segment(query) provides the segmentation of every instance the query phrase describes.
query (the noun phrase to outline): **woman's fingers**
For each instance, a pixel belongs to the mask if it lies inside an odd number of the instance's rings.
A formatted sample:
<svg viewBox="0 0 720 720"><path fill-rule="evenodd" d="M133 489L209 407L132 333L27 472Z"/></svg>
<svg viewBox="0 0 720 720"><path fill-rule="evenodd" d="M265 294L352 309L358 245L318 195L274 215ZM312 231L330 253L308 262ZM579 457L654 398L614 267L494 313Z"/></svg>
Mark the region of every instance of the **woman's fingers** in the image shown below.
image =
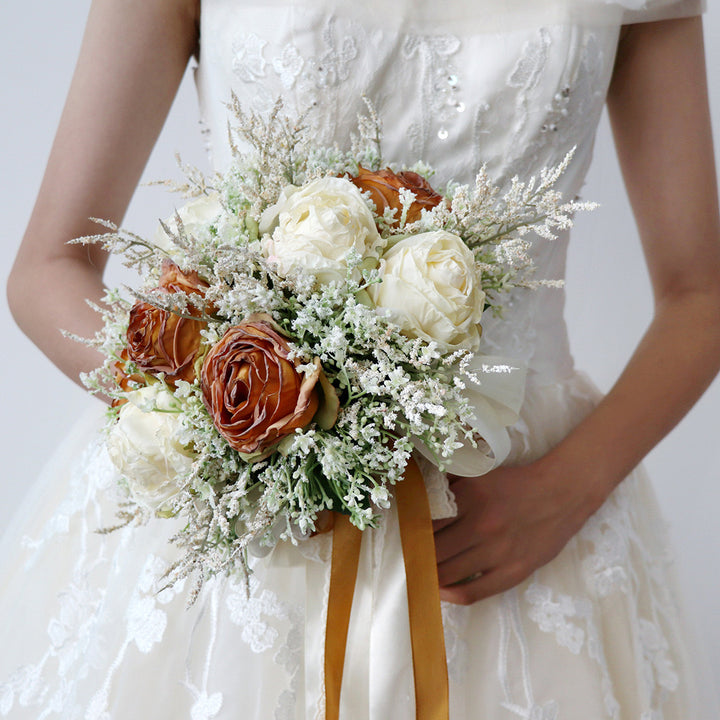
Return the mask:
<svg viewBox="0 0 720 720"><path fill-rule="evenodd" d="M488 572L494 568L495 564L491 551L481 545L472 548L438 564L438 576L440 587L447 587L457 583L463 583L474 576L478 576L482 573Z"/></svg>
<svg viewBox="0 0 720 720"><path fill-rule="evenodd" d="M464 478L448 475L448 479L453 491L458 510L458 514L456 516L433 521L433 529L436 533L445 528L461 521L471 508L474 511L478 509L480 502L479 494L475 493L476 497L471 496L473 489L478 490L477 483L480 483L480 478ZM475 489L470 483L471 480L475 483Z"/></svg>
<svg viewBox="0 0 720 720"><path fill-rule="evenodd" d="M458 521L444 527L434 532L437 564L440 564L476 545L479 541L476 537L472 523L464 518L460 518Z"/></svg>
<svg viewBox="0 0 720 720"><path fill-rule="evenodd" d="M586 489L574 483L570 489L561 484L559 490L557 478L572 477L549 470L537 462L527 466L500 468L480 478L462 478L454 481L453 486L459 513L457 518L436 523L434 532L439 579L442 599L461 604L468 604L515 586L556 555L587 519L582 505L572 493L583 495Z"/></svg>
<svg viewBox="0 0 720 720"><path fill-rule="evenodd" d="M433 532L436 533L441 530L458 521L458 517L456 515L455 517L445 518L433 521Z"/></svg>
<svg viewBox="0 0 720 720"><path fill-rule="evenodd" d="M477 546L487 546L492 538L498 538L503 535L504 526L499 521L499 516L494 506L495 501L487 496L483 478L458 478L454 487L458 509L457 517L434 522L434 528L437 562L442 563Z"/></svg>
<svg viewBox="0 0 720 720"><path fill-rule="evenodd" d="M440 597L442 601L463 605L469 605L485 598L511 589L527 578L531 574L518 565L509 565L495 568L483 573L476 578L459 584L440 588Z"/></svg>

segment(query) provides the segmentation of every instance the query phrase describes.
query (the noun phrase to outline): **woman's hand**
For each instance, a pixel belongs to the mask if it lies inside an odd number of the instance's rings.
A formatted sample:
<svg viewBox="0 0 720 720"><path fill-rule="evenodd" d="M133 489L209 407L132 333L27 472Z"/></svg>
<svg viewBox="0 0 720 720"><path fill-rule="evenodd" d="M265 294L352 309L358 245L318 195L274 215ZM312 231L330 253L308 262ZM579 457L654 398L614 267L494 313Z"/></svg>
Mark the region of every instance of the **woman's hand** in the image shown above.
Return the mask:
<svg viewBox="0 0 720 720"><path fill-rule="evenodd" d="M612 490L681 419L719 371L720 361L720 215L708 105L701 18L689 18L631 26L621 42L608 101L618 153L646 255L655 301L654 317L628 365L606 398L558 445L542 459L524 467L501 468L479 478L455 479L452 488L458 500L459 517L434 524L442 599L466 605L514 586L555 557Z"/></svg>
<svg viewBox="0 0 720 720"><path fill-rule="evenodd" d="M441 599L460 604L469 604L491 595L510 589L554 558L602 502L610 490L590 492L585 480L568 467L564 472L548 458L524 466L499 468L481 477L449 477L458 507L457 517L434 522L435 538Z"/></svg>

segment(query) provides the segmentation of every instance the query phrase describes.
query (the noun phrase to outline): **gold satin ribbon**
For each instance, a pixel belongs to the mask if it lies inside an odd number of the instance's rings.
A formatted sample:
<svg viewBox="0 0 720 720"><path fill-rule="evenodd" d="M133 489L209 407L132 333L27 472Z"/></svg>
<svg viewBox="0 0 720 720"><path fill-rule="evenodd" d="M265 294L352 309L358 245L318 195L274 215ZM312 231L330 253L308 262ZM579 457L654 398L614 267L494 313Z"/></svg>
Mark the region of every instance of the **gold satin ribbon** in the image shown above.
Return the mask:
<svg viewBox="0 0 720 720"><path fill-rule="evenodd" d="M446 659L431 517L424 483L417 464L411 459L407 467L404 479L396 486L395 494L406 575L416 703L416 720L449 720L449 697ZM325 720L339 720L340 695L349 623L358 568L362 533L350 523L348 516L335 514L332 559L325 643Z"/></svg>
<svg viewBox="0 0 720 720"><path fill-rule="evenodd" d="M334 513L332 558L325 641L325 657L324 661L326 720L339 720L340 695L348 630L359 560L362 532L351 524L348 515Z"/></svg>
<svg viewBox="0 0 720 720"><path fill-rule="evenodd" d="M406 575L410 628L412 647L417 720L449 720L449 697L447 667L432 521L425 485L417 464L411 458L403 480L397 484L395 491L401 539Z"/></svg>

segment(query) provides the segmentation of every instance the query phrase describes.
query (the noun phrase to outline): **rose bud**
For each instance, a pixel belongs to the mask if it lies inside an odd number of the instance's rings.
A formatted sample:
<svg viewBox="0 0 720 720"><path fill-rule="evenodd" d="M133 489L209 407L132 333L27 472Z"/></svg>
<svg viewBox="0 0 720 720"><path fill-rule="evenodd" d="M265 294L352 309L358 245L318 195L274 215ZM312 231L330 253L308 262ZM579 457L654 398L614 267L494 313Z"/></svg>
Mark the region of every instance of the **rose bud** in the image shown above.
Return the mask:
<svg viewBox="0 0 720 720"><path fill-rule="evenodd" d="M360 190L368 192L376 208L377 214L382 216L387 208L396 210L393 226L398 225L401 217L402 205L400 198L400 190L405 189L412 191L415 197L407 212L407 223L412 223L419 220L423 209L430 210L439 204L443 199L442 195L435 192L425 178L413 171L404 171L397 174L388 168L379 170L375 172L360 167L358 175L350 179Z"/></svg>
<svg viewBox="0 0 720 720"><path fill-rule="evenodd" d="M200 330L206 325L202 320L180 316L139 300L131 309L127 334L127 357L136 363L140 370L155 374L164 373L166 381L171 384L178 380L192 382L195 378L194 364L201 344ZM182 292L202 295L207 285L195 272L185 273L171 261L166 261L163 265L159 289L166 292ZM190 314L197 314L196 310L190 309Z"/></svg>
<svg viewBox="0 0 720 720"><path fill-rule="evenodd" d="M219 432L233 448L250 460L268 456L282 438L310 424L323 401L325 381L317 361L316 370L309 375L296 370L296 363L288 359L289 346L286 340L264 316L255 316L227 331L221 340L207 354L202 365L201 384L205 404Z"/></svg>
<svg viewBox="0 0 720 720"><path fill-rule="evenodd" d="M159 287L170 292L176 292L195 293L202 296L209 285L199 277L198 273L194 271L184 272L171 260L166 259L162 265L159 283Z"/></svg>
<svg viewBox="0 0 720 720"><path fill-rule="evenodd" d="M138 386L142 386L146 384L143 375L136 373L128 373L126 369L126 364L129 360L127 348L121 350L120 359L113 363L113 373L115 382L118 387L126 393L138 389ZM125 403L126 399L114 398L111 405L115 407Z"/></svg>

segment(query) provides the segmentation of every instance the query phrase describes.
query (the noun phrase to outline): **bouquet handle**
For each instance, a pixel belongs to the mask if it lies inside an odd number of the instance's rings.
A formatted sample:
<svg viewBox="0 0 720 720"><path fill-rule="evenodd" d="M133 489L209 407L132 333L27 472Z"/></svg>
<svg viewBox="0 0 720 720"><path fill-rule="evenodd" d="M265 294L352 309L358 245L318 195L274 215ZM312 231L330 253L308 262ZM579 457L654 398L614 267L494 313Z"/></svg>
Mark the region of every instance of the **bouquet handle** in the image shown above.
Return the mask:
<svg viewBox="0 0 720 720"><path fill-rule="evenodd" d="M413 664L417 720L449 720L449 698L447 668L431 516L424 482L416 462L410 458L404 478L396 487L396 501L406 576ZM358 566L362 533L350 523L348 516L339 514L335 517L330 585L326 626L324 670L325 676L325 720L339 720L340 695L348 630Z"/></svg>

